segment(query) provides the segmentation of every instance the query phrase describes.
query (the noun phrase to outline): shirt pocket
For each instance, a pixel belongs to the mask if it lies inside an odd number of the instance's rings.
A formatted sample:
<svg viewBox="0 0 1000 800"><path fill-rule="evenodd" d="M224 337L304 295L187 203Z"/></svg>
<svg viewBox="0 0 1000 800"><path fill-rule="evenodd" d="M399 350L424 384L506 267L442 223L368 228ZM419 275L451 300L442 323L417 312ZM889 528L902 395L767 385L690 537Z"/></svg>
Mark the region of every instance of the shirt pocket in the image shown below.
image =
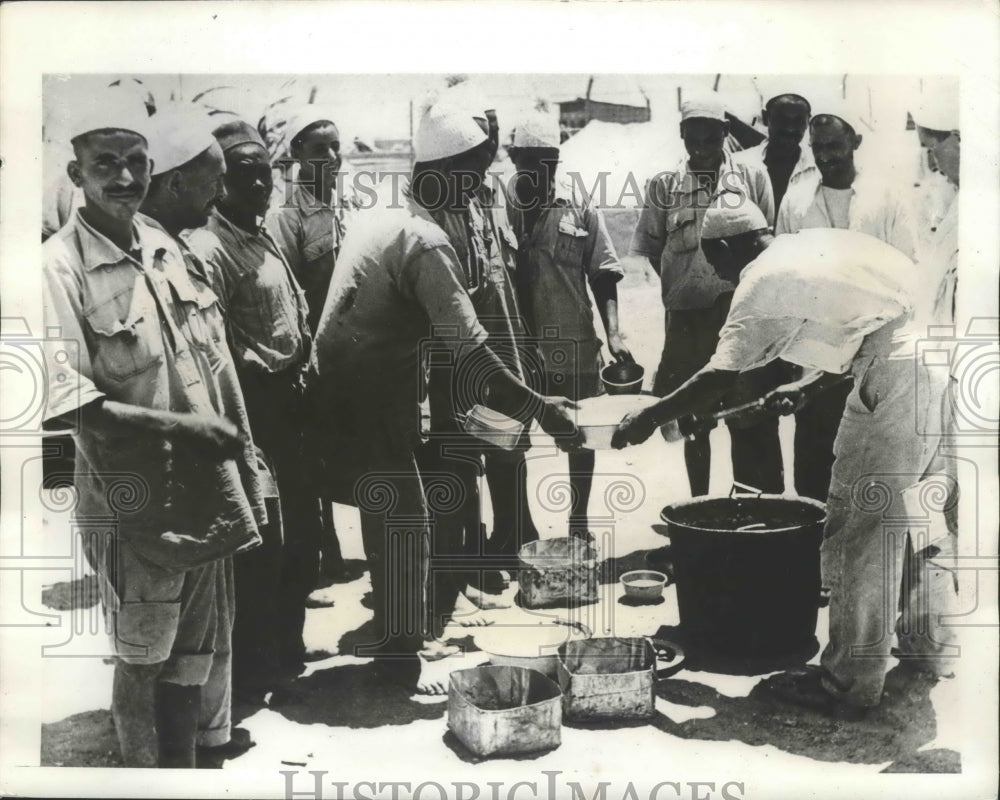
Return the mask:
<svg viewBox="0 0 1000 800"><path fill-rule="evenodd" d="M101 376L117 382L124 382L159 365L163 359L163 338L160 319L155 300L141 275L133 285L106 296L95 298L94 304L85 314L88 326L95 335L95 369Z"/></svg>
<svg viewBox="0 0 1000 800"><path fill-rule="evenodd" d="M669 251L675 253L686 253L696 250L699 245L699 235L696 210L692 208L681 208L667 212L665 228L666 232L666 243Z"/></svg>
<svg viewBox="0 0 1000 800"><path fill-rule="evenodd" d="M578 267L582 264L588 235L588 231L577 226L570 217L564 217L559 224L556 238L555 251L556 261L561 265L572 268Z"/></svg>
<svg viewBox="0 0 1000 800"><path fill-rule="evenodd" d="M303 246L303 261L310 266L315 262L328 258L331 262L335 254L335 242L332 230L308 237Z"/></svg>
<svg viewBox="0 0 1000 800"><path fill-rule="evenodd" d="M208 355L214 371L221 365L223 349L225 345L225 331L220 309L216 295L206 286L198 286L186 273L183 277L172 275L168 277L169 282L176 299L178 324L189 346L195 347Z"/></svg>

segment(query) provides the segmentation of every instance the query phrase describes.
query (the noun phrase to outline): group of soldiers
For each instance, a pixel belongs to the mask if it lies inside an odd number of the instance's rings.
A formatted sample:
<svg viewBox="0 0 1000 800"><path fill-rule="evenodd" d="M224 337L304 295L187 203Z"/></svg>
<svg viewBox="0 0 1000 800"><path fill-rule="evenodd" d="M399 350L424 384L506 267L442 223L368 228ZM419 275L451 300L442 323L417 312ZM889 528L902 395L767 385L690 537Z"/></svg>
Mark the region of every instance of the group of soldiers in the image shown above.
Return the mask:
<svg viewBox="0 0 1000 800"><path fill-rule="evenodd" d="M96 573L116 655L112 710L126 766L192 767L204 757L249 746L233 733L232 702L256 703L300 674L310 654L303 639L306 603L324 562L340 563L330 503L357 506L372 588L373 625L357 655L372 656L384 677L432 694L444 694L449 646L442 627L458 610L499 608L519 547L539 537L529 509L525 457L534 421L568 453L572 498L567 535L589 539L587 511L595 462L573 421L577 401L600 393L604 346L616 362L633 360L619 325L617 284L624 274L601 212L560 178L558 124L543 114L518 119L508 152L517 174L502 192L483 181L500 150L499 121L484 97L457 86L436 98L423 115L414 139L415 166L403 194L384 206L359 212L343 201L340 137L334 118L310 104L289 115L285 130L295 174L276 203L271 153L256 126L238 118L215 119L190 108L142 109L112 92L73 123L68 175L80 197L79 205L44 245L45 323L80 344L78 364L51 356L46 426L75 435L78 520L116 518L114 536L85 535L88 560ZM740 269L766 256L772 238L809 229L853 231L797 250L797 261L832 259L844 274L913 259L918 238L897 195L853 164L863 137L846 111L813 109L804 96L783 93L765 104L768 141L755 149L730 153L724 105L712 94L684 101L680 130L687 157L651 180L631 245L661 277L666 339L653 390L665 400L622 423L615 444L641 441L670 418L766 395L771 410L796 413L795 489L826 502L835 452L844 485L866 465L849 463L859 440L900 433L873 418L858 421L849 441L836 429L870 374L889 374L888 335L903 319L953 316L957 205L928 233L933 301L880 306L864 348L851 319L837 322L861 348L838 359L801 357L779 336L750 355L739 346ZM861 668L842 652L875 621L857 608L874 592L873 576L850 567L873 547L853 542L872 527L844 501L828 522L853 532L830 587L840 636L823 687L836 702L863 707L877 703L887 651ZM767 491L785 490L776 417L773 413L731 427L734 478ZM958 184L958 125L938 105L917 121L920 138L952 185ZM488 445L467 433L461 420L476 406L488 406L521 427L512 449ZM684 445L692 494L707 494L710 455L706 430ZM108 486L123 473L139 481L145 503L118 509ZM484 526L478 488L484 474L493 500L493 531ZM822 328L824 309L793 314ZM850 237L881 240L882 253ZM930 470L932 446L917 459ZM855 389L842 375L855 365Z"/></svg>

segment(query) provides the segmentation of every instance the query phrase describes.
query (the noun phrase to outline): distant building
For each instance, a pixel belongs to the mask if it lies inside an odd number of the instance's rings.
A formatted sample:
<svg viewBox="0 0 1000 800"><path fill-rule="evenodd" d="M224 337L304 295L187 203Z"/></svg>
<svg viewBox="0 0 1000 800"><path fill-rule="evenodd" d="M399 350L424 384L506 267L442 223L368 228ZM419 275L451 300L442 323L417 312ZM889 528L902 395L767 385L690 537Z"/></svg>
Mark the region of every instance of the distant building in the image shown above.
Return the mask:
<svg viewBox="0 0 1000 800"><path fill-rule="evenodd" d="M559 118L563 141L580 130L592 120L624 124L649 122L651 118L649 99L643 95L645 105L637 105L609 102L592 99L593 77L588 80L586 96L558 103L560 111Z"/></svg>

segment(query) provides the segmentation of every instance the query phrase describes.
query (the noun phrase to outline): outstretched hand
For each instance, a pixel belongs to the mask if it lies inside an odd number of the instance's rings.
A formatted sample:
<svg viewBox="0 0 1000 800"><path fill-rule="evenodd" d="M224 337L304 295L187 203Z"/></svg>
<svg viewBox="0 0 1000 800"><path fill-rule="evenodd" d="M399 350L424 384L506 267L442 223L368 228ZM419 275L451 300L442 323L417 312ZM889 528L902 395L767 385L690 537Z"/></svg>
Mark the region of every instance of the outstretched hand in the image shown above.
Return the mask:
<svg viewBox="0 0 1000 800"><path fill-rule="evenodd" d="M614 449L621 449L628 445L638 444L644 442L651 436L658 426L646 409L629 413L620 423L612 438L611 444Z"/></svg>

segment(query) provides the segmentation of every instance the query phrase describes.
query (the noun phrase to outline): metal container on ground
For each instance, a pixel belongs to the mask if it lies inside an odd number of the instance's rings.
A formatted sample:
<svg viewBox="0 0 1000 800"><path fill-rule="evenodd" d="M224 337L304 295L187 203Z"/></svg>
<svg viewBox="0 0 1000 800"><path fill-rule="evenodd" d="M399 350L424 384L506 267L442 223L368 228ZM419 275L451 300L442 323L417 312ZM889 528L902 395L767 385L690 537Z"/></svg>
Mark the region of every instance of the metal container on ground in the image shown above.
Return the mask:
<svg viewBox="0 0 1000 800"><path fill-rule="evenodd" d="M641 719L651 717L655 710L655 682L675 674L683 667L684 652L672 643L640 637L614 637L610 638L594 638L560 645L558 666L559 684L563 694L563 712L568 719L580 720L623 719Z"/></svg>
<svg viewBox="0 0 1000 800"><path fill-rule="evenodd" d="M518 550L519 568L518 576L521 606L531 609L595 603L597 599L598 583L597 552L593 547L577 538L571 537L536 540L523 546Z"/></svg>
<svg viewBox="0 0 1000 800"><path fill-rule="evenodd" d="M488 625L476 630L473 635L476 646L489 655L491 665L521 667L536 670L553 680L557 680L557 648L566 642L591 637L592 631L584 624L559 620L539 621L529 618L522 624L507 625L501 624Z"/></svg>
<svg viewBox="0 0 1000 800"><path fill-rule="evenodd" d="M562 702L559 687L551 680L535 670L506 666L486 666L452 672L450 676L448 708L448 725L457 738L476 756L483 757L528 753L559 747L561 740Z"/></svg>
<svg viewBox="0 0 1000 800"><path fill-rule="evenodd" d="M825 504L806 498L775 495L746 495L702 498L666 506L660 516L667 526L682 630L690 642L728 653L766 655L790 652L809 643L815 634L820 588L819 550L826 513Z"/></svg>

